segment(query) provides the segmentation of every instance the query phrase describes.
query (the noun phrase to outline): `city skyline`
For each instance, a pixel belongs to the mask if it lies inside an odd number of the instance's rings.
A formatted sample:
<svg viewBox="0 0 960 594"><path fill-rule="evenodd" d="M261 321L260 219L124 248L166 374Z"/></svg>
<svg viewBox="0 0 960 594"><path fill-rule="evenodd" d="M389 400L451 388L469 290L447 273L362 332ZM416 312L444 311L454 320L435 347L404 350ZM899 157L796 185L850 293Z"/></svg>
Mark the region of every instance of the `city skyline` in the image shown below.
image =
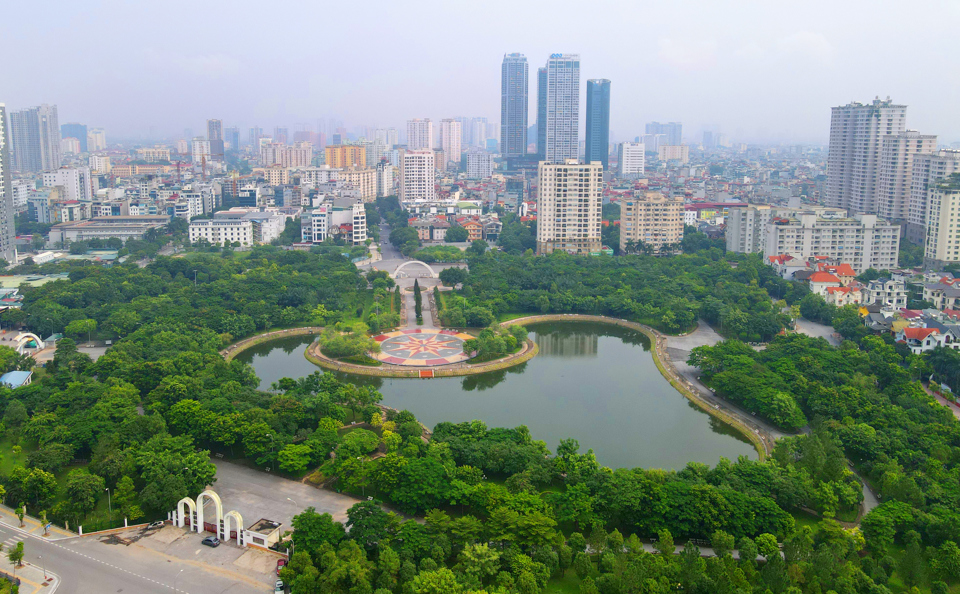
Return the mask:
<svg viewBox="0 0 960 594"><path fill-rule="evenodd" d="M282 58L286 70L312 70L310 52L280 51L235 41L255 38L263 29L287 29L289 40L299 39L321 9L298 6L301 16L292 20L282 4L254 22L240 16L243 10L223 11L218 5L182 5L197 18L224 21L203 49L189 42L191 31L180 25L177 1L169 9L158 6L127 7L122 15L91 11L117 46L129 45L130 51L114 53L109 61L96 59L83 27L75 27L75 9L54 11L41 23L30 18L28 6L11 6L0 39L8 54L25 56L4 65L5 102L11 111L46 103L59 105L62 120L106 128L112 137L177 137L185 126L199 132L209 118L218 118L227 126L275 128L336 117L351 127L359 125L400 127L412 117L482 116L499 123L500 70L504 53L524 53L531 65L542 65L553 52L580 53L583 79L606 77L618 87L611 110L611 141L629 140L641 133L646 121L683 121L690 139L699 138L701 129L715 129L740 142L788 141L826 143L830 107L889 95L912 107L911 127L936 133L945 144L960 140L960 122L950 114L958 83L942 75L937 62L921 58L949 51L948 23L960 16L960 6L939 1L935 9L904 9L897 19L888 19L883 3L865 11L854 5L813 4L797 15L772 6L717 3L689 15L679 6L639 6L610 22L601 15L570 10L544 16L537 4L516 6L496 2L480 12L448 52L428 51L427 39L413 35L412 15L399 7L385 7L372 22L359 7L337 6L324 11L325 20L336 20L343 25L324 32L330 43L346 42L361 22L370 35L390 35L396 43L429 56L401 70L383 70L382 53L367 51L355 54L350 69L324 70L305 76L301 93L263 97L248 92L249 76ZM921 49L887 43L888 38L906 29L922 29L929 42ZM54 55L55 39L76 48L74 59L90 65L81 71ZM436 10L422 10L429 22L458 15L457 9L437 3ZM143 24L135 31L113 26L121 16ZM590 40L579 34L586 29L603 26L605 34ZM635 28L639 20L652 24L648 34L636 37ZM204 93L182 93L184 85L201 88ZM530 32L538 18L543 18L542 32ZM864 25L853 30L843 25L853 19ZM528 120L535 121L535 101L530 102ZM26 55L17 49L29 41L32 51ZM125 83L118 85L117 70L124 71ZM500 17L509 5L510 20ZM165 38L164 45L145 40ZM631 39L629 54L623 39Z"/></svg>

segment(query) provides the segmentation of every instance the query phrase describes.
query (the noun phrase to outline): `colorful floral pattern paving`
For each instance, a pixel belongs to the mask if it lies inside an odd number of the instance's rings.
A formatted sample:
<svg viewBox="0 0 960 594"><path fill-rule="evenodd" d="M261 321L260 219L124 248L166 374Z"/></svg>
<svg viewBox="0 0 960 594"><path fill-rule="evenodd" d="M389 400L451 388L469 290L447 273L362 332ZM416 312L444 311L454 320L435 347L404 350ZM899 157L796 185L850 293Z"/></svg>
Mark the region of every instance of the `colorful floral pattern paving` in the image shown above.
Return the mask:
<svg viewBox="0 0 960 594"><path fill-rule="evenodd" d="M461 362L471 358L463 350L463 342L474 337L470 335L450 330L422 329L407 329L379 335L374 339L380 343L382 352L373 356L386 364L413 366L435 366Z"/></svg>

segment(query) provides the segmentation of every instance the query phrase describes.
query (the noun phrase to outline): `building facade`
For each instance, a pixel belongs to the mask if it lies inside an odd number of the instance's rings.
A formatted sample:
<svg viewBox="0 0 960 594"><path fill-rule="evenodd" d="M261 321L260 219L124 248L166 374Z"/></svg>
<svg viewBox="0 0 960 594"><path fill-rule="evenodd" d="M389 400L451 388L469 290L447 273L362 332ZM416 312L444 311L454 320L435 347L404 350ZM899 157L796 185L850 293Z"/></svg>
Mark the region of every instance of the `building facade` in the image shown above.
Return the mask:
<svg viewBox="0 0 960 594"><path fill-rule="evenodd" d="M869 104L853 103L832 108L827 169L827 180L823 195L827 206L847 209L850 214L863 213L877 214L878 210L877 192L882 161L881 156L884 140L905 133L906 106L894 104L888 99L882 102L879 98Z"/></svg>
<svg viewBox="0 0 960 594"><path fill-rule="evenodd" d="M88 152L88 135L87 126L79 123L68 123L60 126L61 138L75 138L79 142L80 148L80 152Z"/></svg>
<svg viewBox="0 0 960 594"><path fill-rule="evenodd" d="M609 169L609 129L610 107L610 81L606 79L591 79L587 81L586 104L587 108L586 117L585 162L601 161L605 172Z"/></svg>
<svg viewBox="0 0 960 594"><path fill-rule="evenodd" d="M927 226L927 208L930 188L953 173L960 171L960 149L942 149L931 154L916 154L913 159L911 174L910 198L906 236L909 241L924 246Z"/></svg>
<svg viewBox="0 0 960 594"><path fill-rule="evenodd" d="M191 244L204 240L214 245L221 245L238 243L241 247L253 246L253 225L252 221L239 218L215 218L190 222L189 228L189 237Z"/></svg>
<svg viewBox="0 0 960 594"><path fill-rule="evenodd" d="M224 157L224 140L222 120L216 119L207 120L207 139L210 144L210 158L218 161L222 161Z"/></svg>
<svg viewBox="0 0 960 594"><path fill-rule="evenodd" d="M645 145L641 143L624 142L618 145L618 160L619 176L623 178L632 179L642 178L645 174Z"/></svg>
<svg viewBox="0 0 960 594"><path fill-rule="evenodd" d="M10 163L10 152L9 133L7 127L8 122L5 104L0 103L0 257L12 263L16 262L15 233L14 219L15 215L12 177Z"/></svg>
<svg viewBox="0 0 960 594"><path fill-rule="evenodd" d="M403 151L400 157L400 201L421 201L434 200L436 196L435 187L435 180L436 176L434 160L435 158L434 151L427 149L421 150L409 150Z"/></svg>
<svg viewBox="0 0 960 594"><path fill-rule="evenodd" d="M925 243L924 265L939 268L960 261L960 173L955 173L930 187L927 208L927 227Z"/></svg>
<svg viewBox="0 0 960 594"><path fill-rule="evenodd" d="M646 124L644 132L648 135L663 136L662 140L657 144L675 145L682 145L682 122L676 122L662 123L658 122L651 122Z"/></svg>
<svg viewBox="0 0 960 594"><path fill-rule="evenodd" d="M94 152L106 150L107 144L104 130L100 128L93 128L88 131L87 140L88 148L89 152Z"/></svg>
<svg viewBox="0 0 960 594"><path fill-rule="evenodd" d="M441 120L440 133L440 147L444 154L446 162L438 164L441 170L446 170L450 163L454 163L458 168L462 149L461 145L462 133L461 122L451 118Z"/></svg>
<svg viewBox="0 0 960 594"><path fill-rule="evenodd" d="M325 162L328 167L337 168L362 166L366 165L366 150L364 146L360 145L329 145L324 148L325 156Z"/></svg>
<svg viewBox="0 0 960 594"><path fill-rule="evenodd" d="M342 170L339 174L340 181L352 185L359 190L362 200L366 202L374 201L377 195L377 171L373 168L364 167L356 168L350 167Z"/></svg>
<svg viewBox="0 0 960 594"><path fill-rule="evenodd" d="M545 71L544 108L545 121L544 138L545 148L542 159L551 163L563 163L568 159L579 159L579 98L580 58L578 54L552 54L548 60Z"/></svg>
<svg viewBox="0 0 960 594"><path fill-rule="evenodd" d="M93 200L93 193L90 169L86 167L70 168L65 167L54 171L44 172L42 176L43 187L63 187L63 195L66 200L73 200L89 202Z"/></svg>
<svg viewBox="0 0 960 594"><path fill-rule="evenodd" d="M413 151L434 148L434 135L433 124L430 119L413 119L407 121L407 149Z"/></svg>
<svg viewBox="0 0 960 594"><path fill-rule="evenodd" d="M689 147L685 145L660 145L658 148L658 159L661 161L677 161L683 164L689 163Z"/></svg>
<svg viewBox="0 0 960 594"><path fill-rule="evenodd" d="M620 231L620 250L624 252L637 251L641 245L650 247L654 253L662 253L664 246L678 245L683 237L684 213L684 200L682 196L668 197L658 192L637 190L632 197L622 197L621 202Z"/></svg>
<svg viewBox="0 0 960 594"><path fill-rule="evenodd" d="M881 160L876 198L878 215L889 221L904 225L908 222L912 178L912 168L914 159L921 154L929 154L936 151L937 139L936 135L923 135L911 129L901 134L884 136L881 151Z"/></svg>
<svg viewBox="0 0 960 594"><path fill-rule="evenodd" d="M59 168L62 161L60 128L58 122L57 107L44 104L37 107L12 112L8 114L10 149L12 151L11 168L22 173L47 171Z"/></svg>
<svg viewBox="0 0 960 594"><path fill-rule="evenodd" d="M808 262L818 256L825 257L849 264L859 275L871 267L877 270L889 270L897 268L900 237L900 226L891 224L874 215L858 214L851 218L821 218L816 214L804 213L794 217L774 217L766 226L764 255L790 254Z"/></svg>
<svg viewBox="0 0 960 594"><path fill-rule="evenodd" d="M515 157L525 155L527 151L528 103L528 90L529 86L528 73L529 68L526 57L518 52L504 55L502 66L501 87L501 132L500 136L501 152L505 157Z"/></svg>
<svg viewBox="0 0 960 594"><path fill-rule="evenodd" d="M549 254L555 251L563 251L573 254L598 254L601 249L601 220L603 180L603 169L599 162L586 164L572 158L560 163L540 162L538 169L539 195L538 204L537 247L538 254Z"/></svg>
<svg viewBox="0 0 960 594"><path fill-rule="evenodd" d="M468 179L486 179L491 177L493 173L493 162L492 155L484 151L476 149L470 149L466 155L466 175Z"/></svg>

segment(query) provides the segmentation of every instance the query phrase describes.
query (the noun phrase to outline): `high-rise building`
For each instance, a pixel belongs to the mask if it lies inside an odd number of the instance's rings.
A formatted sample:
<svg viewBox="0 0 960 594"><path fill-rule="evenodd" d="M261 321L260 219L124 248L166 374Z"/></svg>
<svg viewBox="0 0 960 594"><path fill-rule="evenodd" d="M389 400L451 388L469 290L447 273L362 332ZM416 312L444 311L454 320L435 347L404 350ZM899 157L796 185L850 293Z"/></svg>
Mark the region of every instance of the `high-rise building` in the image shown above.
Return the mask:
<svg viewBox="0 0 960 594"><path fill-rule="evenodd" d="M434 151L429 149L405 150L400 155L400 201L427 201L434 200L436 196L435 189L435 182L436 176Z"/></svg>
<svg viewBox="0 0 960 594"><path fill-rule="evenodd" d="M88 162L92 175L106 175L111 173L112 169L110 158L109 156L101 155L90 155Z"/></svg>
<svg viewBox="0 0 960 594"><path fill-rule="evenodd" d="M48 188L59 187L63 188L61 194L66 200L88 202L93 201L93 194L90 167L64 167L56 170L42 173L42 180L43 186Z"/></svg>
<svg viewBox="0 0 960 594"><path fill-rule="evenodd" d="M102 128L89 129L87 136L88 151L91 152L104 151L107 147L105 132Z"/></svg>
<svg viewBox="0 0 960 594"><path fill-rule="evenodd" d="M480 148L484 148L488 137L488 125L487 118L483 117L474 117L470 121L471 130L469 142L469 146Z"/></svg>
<svg viewBox="0 0 960 594"><path fill-rule="evenodd" d="M493 172L493 164L492 155L485 151L475 148L471 148L466 155L466 175L468 179L486 179L491 177Z"/></svg>
<svg viewBox="0 0 960 594"><path fill-rule="evenodd" d="M893 104L889 99L882 101L878 97L870 104L853 103L832 108L826 185L824 189L824 198L826 205L846 209L851 213L878 213L877 192L882 161L881 154L884 139L905 132L906 106Z"/></svg>
<svg viewBox="0 0 960 594"><path fill-rule="evenodd" d="M525 155L527 150L528 102L528 65L526 57L518 52L504 55L502 66L501 89L501 153L506 157L513 157Z"/></svg>
<svg viewBox="0 0 960 594"><path fill-rule="evenodd" d="M646 124L645 129L645 134L664 134L666 139L658 144L677 145L682 144L682 122L676 122L662 123L656 122L651 122Z"/></svg>
<svg viewBox="0 0 960 594"><path fill-rule="evenodd" d="M609 128L610 106L610 81L606 79L589 79L587 83L586 102L587 106L586 117L585 162L601 161L605 171L609 169Z"/></svg>
<svg viewBox="0 0 960 594"><path fill-rule="evenodd" d="M664 246L679 244L683 236L684 214L684 200L682 196L667 197L659 192L636 190L633 197L621 197L620 222L620 242L619 246L621 251L637 251L641 245L650 247L654 253L660 253Z"/></svg>
<svg viewBox="0 0 960 594"><path fill-rule="evenodd" d="M947 178L932 185L929 192L929 201L927 207L927 229L925 243L924 265L938 268L960 262L960 211L960 174L954 173Z"/></svg>
<svg viewBox="0 0 960 594"><path fill-rule="evenodd" d="M549 254L555 251L563 251L573 254L598 254L601 249L601 233L603 174L602 165L598 162L586 164L572 158L560 163L540 162L538 167L537 250L539 254Z"/></svg>
<svg viewBox="0 0 960 594"><path fill-rule="evenodd" d="M256 149L259 145L259 141L263 136L263 129L257 126L254 126L249 129L248 136L248 140L250 145Z"/></svg>
<svg viewBox="0 0 960 594"><path fill-rule="evenodd" d="M44 104L37 107L14 111L9 114L10 137L12 156L12 169L22 172L40 172L59 168L61 164L61 142L60 129L57 118L57 107Z"/></svg>
<svg viewBox="0 0 960 594"><path fill-rule="evenodd" d="M766 225L764 256L770 256L788 254L806 261L818 256L849 264L859 275L871 267L877 270L889 270L897 268L900 237L900 226L890 224L873 214L856 214L852 217L838 218L824 218L815 213L802 212L788 218L781 216Z"/></svg>
<svg viewBox="0 0 960 594"><path fill-rule="evenodd" d="M222 120L216 119L207 120L207 139L210 144L210 158L214 160L222 161L224 156L224 141Z"/></svg>
<svg viewBox="0 0 960 594"><path fill-rule="evenodd" d="M661 161L678 161L683 164L687 163L689 160L689 147L685 145L660 145L658 148L658 159Z"/></svg>
<svg viewBox="0 0 960 594"><path fill-rule="evenodd" d="M439 164L441 170L446 170L448 163L453 162L455 165L459 165L462 150L461 143L461 123L455 119L450 118L441 120L440 133L440 146L445 156L447 163Z"/></svg>
<svg viewBox="0 0 960 594"><path fill-rule="evenodd" d="M551 54L546 66L545 116L546 120L544 160L553 163L563 163L566 159L579 159L579 91L580 59L578 54Z"/></svg>
<svg viewBox="0 0 960 594"><path fill-rule="evenodd" d="M289 134L289 129L286 127L275 127L274 132L273 140L278 143L285 144L288 142Z"/></svg>
<svg viewBox="0 0 960 594"><path fill-rule="evenodd" d="M537 152L539 161L545 160L546 147L547 93L547 68L538 68L537 75L537 117L536 121L537 139Z"/></svg>
<svg viewBox="0 0 960 594"><path fill-rule="evenodd" d="M643 177L645 173L645 146L641 143L635 143L625 142L618 145L618 170L620 178L634 179Z"/></svg>
<svg viewBox="0 0 960 594"><path fill-rule="evenodd" d="M910 196L906 236L909 241L919 245L924 245L927 225L927 206L930 188L939 181L960 170L960 150L954 149L942 149L932 154L918 154L914 156L911 173Z"/></svg>
<svg viewBox="0 0 960 594"><path fill-rule="evenodd" d="M79 142L81 152L88 152L87 132L87 126L79 123L68 123L60 126L61 134L61 138L75 138Z"/></svg>
<svg viewBox="0 0 960 594"><path fill-rule="evenodd" d="M210 161L210 141L200 137L192 139L191 147L192 161L196 164L200 164L205 161Z"/></svg>
<svg viewBox="0 0 960 594"><path fill-rule="evenodd" d="M407 121L407 150L416 151L424 149L434 149L434 137L433 124L430 119L413 119Z"/></svg>
<svg viewBox="0 0 960 594"><path fill-rule="evenodd" d="M328 166L334 168L366 166L366 150L364 146L358 145L329 145L325 147L325 161Z"/></svg>
<svg viewBox="0 0 960 594"><path fill-rule="evenodd" d="M5 104L0 103L0 257L11 263L16 263L14 201L11 170L10 166L9 135L7 128L7 117Z"/></svg>
<svg viewBox="0 0 960 594"><path fill-rule="evenodd" d="M237 127L232 127L225 129L224 136L225 143L229 143L231 150L235 151L239 151L240 137L240 129Z"/></svg>
<svg viewBox="0 0 960 594"><path fill-rule="evenodd" d="M937 139L936 135L922 135L915 131L909 130L901 134L888 136L883 139L881 150L881 161L877 191L877 209L880 216L892 222L905 225L908 219L911 190L913 161L916 155L933 153L936 149Z"/></svg>
<svg viewBox="0 0 960 594"><path fill-rule="evenodd" d="M396 168L384 159L376 164L376 196L381 197L390 196L395 194Z"/></svg>

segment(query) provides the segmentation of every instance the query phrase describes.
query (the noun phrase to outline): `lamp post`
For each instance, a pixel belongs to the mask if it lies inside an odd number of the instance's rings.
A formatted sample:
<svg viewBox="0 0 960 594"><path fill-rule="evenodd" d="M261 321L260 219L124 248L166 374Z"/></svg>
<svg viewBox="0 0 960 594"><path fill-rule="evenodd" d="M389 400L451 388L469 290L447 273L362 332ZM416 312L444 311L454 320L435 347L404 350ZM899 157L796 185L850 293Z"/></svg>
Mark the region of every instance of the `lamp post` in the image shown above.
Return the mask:
<svg viewBox="0 0 960 594"><path fill-rule="evenodd" d="M45 571L45 564L42 559L42 555L37 557L39 558L38 559L41 563L44 575L44 579L46 582L47 576L47 575Z"/></svg>
<svg viewBox="0 0 960 594"><path fill-rule="evenodd" d="M177 591L177 589L176 587L178 579L180 575L184 570L185 569L180 569L180 570L177 574L174 581L174 590Z"/></svg>
<svg viewBox="0 0 960 594"><path fill-rule="evenodd" d="M194 274L195 288L197 285L197 270L193 270Z"/></svg>
<svg viewBox="0 0 960 594"><path fill-rule="evenodd" d="M105 488L106 493L107 491L108 497L108 510L112 520L112 504L110 490L109 488Z"/></svg>

